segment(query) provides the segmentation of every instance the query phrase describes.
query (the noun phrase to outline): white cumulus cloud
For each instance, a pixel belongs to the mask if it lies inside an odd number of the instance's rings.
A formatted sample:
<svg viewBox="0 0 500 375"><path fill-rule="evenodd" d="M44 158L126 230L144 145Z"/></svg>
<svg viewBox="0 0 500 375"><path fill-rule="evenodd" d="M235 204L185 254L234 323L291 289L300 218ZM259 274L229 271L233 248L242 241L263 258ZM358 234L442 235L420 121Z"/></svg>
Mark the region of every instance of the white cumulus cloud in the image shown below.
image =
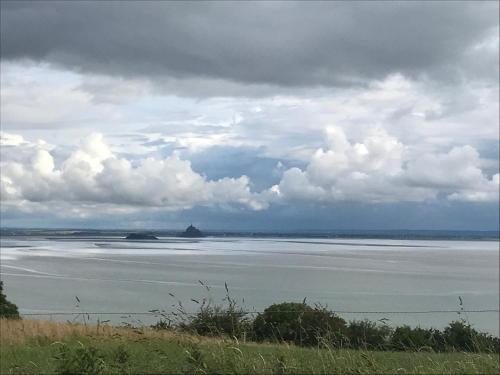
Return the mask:
<svg viewBox="0 0 500 375"><path fill-rule="evenodd" d="M284 170L279 183L258 193L251 190L252 182L244 175L238 178L226 177L212 180L193 170L190 161L180 158L175 152L167 157L125 157L113 151L100 133L91 134L63 158L44 141L31 142L13 134L2 134L2 152L0 190L3 209L13 208L25 212L55 210L60 214L87 217L103 211L109 213L126 213L142 209L157 210L180 210L200 206L238 206L253 210L266 209L272 203L304 201L325 203L339 201L353 201L374 203L393 202L419 202L440 199L479 202L496 202L499 198L499 173L489 177L481 168L481 158L476 149L469 145L457 146L446 152L417 152L380 127L369 128L360 141L352 141L340 127L331 126L326 129L325 146L313 153L305 168L294 167Z"/></svg>
<svg viewBox="0 0 500 375"><path fill-rule="evenodd" d="M346 200L372 202L417 201L436 199L439 193L444 193L451 200L480 201L498 201L498 173L490 178L480 169L481 161L478 152L471 146L454 147L448 153L426 153L420 154L410 151L404 144L381 128L371 128L361 142L350 142L341 127L328 127L327 132L327 148L316 150L305 169L293 168L285 171L280 182L270 190L281 199L294 199L328 201Z"/></svg>
<svg viewBox="0 0 500 375"><path fill-rule="evenodd" d="M19 139L9 137L9 144L13 138L17 146L9 151L4 150L4 158L1 164L1 197L4 204L18 206L54 202L62 202L80 206L104 205L108 207L148 207L172 210L189 208L195 205L238 204L257 210L266 208L267 204L259 196L250 190L249 180L245 175L238 178L224 178L217 180L209 180L192 170L190 162L173 155L164 159L146 158L136 163L115 154L104 141L102 135L96 133L83 140L77 149L57 166L51 153L43 148L30 146L29 150L25 151L26 157L21 161L9 156L15 154L22 147Z"/></svg>

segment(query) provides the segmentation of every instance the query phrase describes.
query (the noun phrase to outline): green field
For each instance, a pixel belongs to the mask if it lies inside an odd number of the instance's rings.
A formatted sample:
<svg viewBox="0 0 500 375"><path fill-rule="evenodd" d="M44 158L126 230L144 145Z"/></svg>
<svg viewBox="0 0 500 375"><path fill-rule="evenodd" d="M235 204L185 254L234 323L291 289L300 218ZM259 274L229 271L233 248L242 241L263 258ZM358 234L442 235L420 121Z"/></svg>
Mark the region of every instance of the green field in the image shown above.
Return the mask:
<svg viewBox="0 0 500 375"><path fill-rule="evenodd" d="M373 373L406 374L499 374L499 354L406 352L343 350L324 348L302 348L291 345L244 343L228 339L212 339L171 332L160 332L120 328L73 325L48 322L9 321L1 320L1 373L44 374L54 373L149 374L256 374L323 374L342 373L369 374Z"/></svg>

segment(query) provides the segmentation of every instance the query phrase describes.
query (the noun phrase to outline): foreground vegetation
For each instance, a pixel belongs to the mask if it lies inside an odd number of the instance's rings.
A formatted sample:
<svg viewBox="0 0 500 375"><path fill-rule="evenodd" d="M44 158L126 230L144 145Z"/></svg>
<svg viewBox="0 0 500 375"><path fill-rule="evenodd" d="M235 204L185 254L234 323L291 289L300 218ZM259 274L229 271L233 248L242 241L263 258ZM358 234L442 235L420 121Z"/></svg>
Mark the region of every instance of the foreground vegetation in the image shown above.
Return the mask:
<svg viewBox="0 0 500 375"><path fill-rule="evenodd" d="M0 369L2 374L137 374L255 374L319 374L346 373L369 374L373 373L428 374L495 374L500 372L498 353L475 353L455 352L451 353L374 351L342 349L335 349L326 345L305 348L287 344L251 343L229 338L210 338L168 330L124 328L38 321L0 319Z"/></svg>
<svg viewBox="0 0 500 375"><path fill-rule="evenodd" d="M6 296L3 292L3 281L0 280L0 317L8 317L12 319L16 319L19 318L19 315L17 306L9 301L8 301Z"/></svg>
<svg viewBox="0 0 500 375"><path fill-rule="evenodd" d="M354 321L348 322L322 305L309 306L305 301L301 303L287 302L271 305L262 312L253 317L232 298L226 285L226 296L221 304L215 305L209 300L196 301L199 305L198 312L193 315L185 312L180 301L176 313L163 313L159 310L154 311L163 318L152 328L159 329L177 329L199 335L215 337L226 336L245 341L289 343L304 347L321 346L337 349L355 349L385 351L418 351L449 352L458 351L500 353L500 338L477 331L459 313L458 320L450 323L444 330L405 326L391 328L383 321Z"/></svg>
<svg viewBox="0 0 500 375"><path fill-rule="evenodd" d="M391 328L385 324L366 321L346 321L322 306L310 306L304 303L283 303L272 305L253 317L236 303L227 293L222 305L213 305L210 300L201 300L197 314L186 313L180 301L176 312L151 311L161 319L151 327L115 327L101 324L91 325L83 312L83 323L61 323L20 319L16 306L7 300L0 283L0 370L2 374L202 374L315 374L355 373L360 374L382 373L421 374L500 374L499 338L475 331L465 320L454 321L443 330L403 327Z"/></svg>

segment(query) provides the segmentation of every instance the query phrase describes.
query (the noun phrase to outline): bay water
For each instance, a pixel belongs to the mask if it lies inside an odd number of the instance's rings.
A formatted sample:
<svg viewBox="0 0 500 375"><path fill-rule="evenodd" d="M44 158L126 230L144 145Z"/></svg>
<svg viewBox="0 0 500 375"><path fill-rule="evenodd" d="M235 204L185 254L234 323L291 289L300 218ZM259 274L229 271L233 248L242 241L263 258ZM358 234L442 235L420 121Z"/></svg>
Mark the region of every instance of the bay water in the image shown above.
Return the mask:
<svg viewBox="0 0 500 375"><path fill-rule="evenodd" d="M176 310L179 300L187 312L195 312L202 298L211 299L213 303L221 303L227 291L248 311L257 312L274 303L287 301L319 303L335 311L347 320L360 319L381 320L387 324L442 328L452 320L465 319L479 330L499 336L499 241L377 239L212 237L197 239L185 239L164 236L155 241L127 241L119 236L27 236L14 235L1 237L0 271L8 299L15 303L27 317L69 321L83 311L99 313L88 317L117 323L150 324L157 318L142 313L153 309ZM498 310L489 312L447 313L431 312L438 310L462 310ZM58 315L58 313L76 313L72 315Z"/></svg>

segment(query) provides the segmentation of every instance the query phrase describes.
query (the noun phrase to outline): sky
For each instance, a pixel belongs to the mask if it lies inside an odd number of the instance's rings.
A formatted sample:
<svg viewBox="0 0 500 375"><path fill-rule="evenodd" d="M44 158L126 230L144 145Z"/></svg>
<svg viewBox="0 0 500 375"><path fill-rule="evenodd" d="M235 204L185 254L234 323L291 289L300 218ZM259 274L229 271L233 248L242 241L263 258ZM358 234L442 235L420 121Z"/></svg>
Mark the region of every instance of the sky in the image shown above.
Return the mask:
<svg viewBox="0 0 500 375"><path fill-rule="evenodd" d="M370 2L95 2L1 1L1 137L1 227L49 227L179 229L193 223L205 230L298 231L353 229L420 229L499 230L499 2L486 2Z"/></svg>

